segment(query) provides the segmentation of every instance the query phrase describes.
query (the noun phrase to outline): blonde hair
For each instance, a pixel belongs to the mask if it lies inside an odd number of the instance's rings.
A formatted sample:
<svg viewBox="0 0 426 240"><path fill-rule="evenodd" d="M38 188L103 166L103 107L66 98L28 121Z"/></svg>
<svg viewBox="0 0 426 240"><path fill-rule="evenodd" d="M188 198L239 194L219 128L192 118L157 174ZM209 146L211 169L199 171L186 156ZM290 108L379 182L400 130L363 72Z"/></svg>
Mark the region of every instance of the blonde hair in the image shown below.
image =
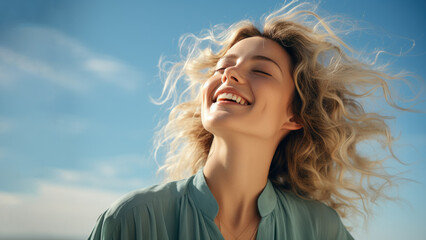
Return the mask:
<svg viewBox="0 0 426 240"><path fill-rule="evenodd" d="M241 21L225 29L215 28L206 32L200 37L186 34L181 43L181 51L187 45L187 50L182 56L184 60L167 67L168 62L161 66L165 74L165 83L159 104L174 99L167 124L158 132L155 144L157 149L167 146L164 165L158 171L165 171L167 176L166 181L182 179L196 173L206 162L213 138L212 134L204 129L201 120L201 86L210 77L217 62L234 44L243 39L255 36L260 36L277 42L290 54L292 62L292 75L295 87L292 109L298 123L304 125L302 129L290 132L279 144L272 161L268 178L278 187L293 192L302 197L321 201L333 208L344 218L350 209L360 213L369 213L369 203L381 196L385 196L383 190L392 184L392 175L388 174L383 166L384 158L378 159L362 155L358 149L360 144L366 141L377 141L387 150L391 158L397 159L392 151L393 140L388 126L385 121L386 117L373 112L366 112L359 100L371 97L380 89L388 105L398 108L391 96L387 81L401 79L400 75L389 75L348 55L345 51L353 52L331 29L329 25L312 10L309 4L299 4L291 9L292 2L264 18L262 31L258 30L251 21ZM178 99L176 95L183 81L184 88Z"/></svg>

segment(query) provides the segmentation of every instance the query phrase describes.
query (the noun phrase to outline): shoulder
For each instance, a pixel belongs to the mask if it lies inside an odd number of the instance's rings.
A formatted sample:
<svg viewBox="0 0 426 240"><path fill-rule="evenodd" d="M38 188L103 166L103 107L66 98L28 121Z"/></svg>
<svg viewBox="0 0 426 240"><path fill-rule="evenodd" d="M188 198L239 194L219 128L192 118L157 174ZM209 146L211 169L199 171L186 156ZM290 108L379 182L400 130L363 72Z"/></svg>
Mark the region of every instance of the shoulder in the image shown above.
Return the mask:
<svg viewBox="0 0 426 240"><path fill-rule="evenodd" d="M277 193L278 197L280 203L286 206L286 209L291 213L296 214L302 214L306 216L314 219L318 217L338 217L338 216L335 210L323 203L319 201L307 199L298 196L293 192L281 190L276 188Z"/></svg>
<svg viewBox="0 0 426 240"><path fill-rule="evenodd" d="M110 208L105 211L98 219L89 239L104 239L103 236L107 236L107 239L118 239L124 234L129 239L135 239L138 232L143 232L149 238L151 224L158 224L158 227L165 226L168 218L172 217L179 200L187 195L188 189L188 183L192 177L187 179L161 184L138 190L128 193L112 204Z"/></svg>
<svg viewBox="0 0 426 240"><path fill-rule="evenodd" d="M304 199L291 192L282 190L275 188L278 196L278 200L283 207L291 220L296 226L300 226L305 228L309 225L312 231L312 234L316 235L318 239L353 239L352 237L343 224L339 215L335 210L322 202L315 200Z"/></svg>
<svg viewBox="0 0 426 240"><path fill-rule="evenodd" d="M160 206L166 206L170 204L170 202L174 201L187 194L187 185L188 179L183 180L175 181L151 186L143 189L133 191L125 195L112 204L106 213L106 217L112 217L116 218L136 208L142 208L149 204L154 202Z"/></svg>

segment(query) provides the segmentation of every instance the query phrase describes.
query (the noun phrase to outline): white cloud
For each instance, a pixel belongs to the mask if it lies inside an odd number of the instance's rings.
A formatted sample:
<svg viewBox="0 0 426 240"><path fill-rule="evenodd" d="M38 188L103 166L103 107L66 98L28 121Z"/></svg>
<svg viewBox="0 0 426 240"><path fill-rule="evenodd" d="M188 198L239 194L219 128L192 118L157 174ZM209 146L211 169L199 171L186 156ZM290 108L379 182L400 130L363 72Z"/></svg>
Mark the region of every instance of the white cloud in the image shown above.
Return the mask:
<svg viewBox="0 0 426 240"><path fill-rule="evenodd" d="M47 80L51 82L71 90L78 91L85 91L88 87L83 81L77 80L78 78L70 76L63 72L59 71L53 67L47 62L43 62L42 60L38 59L34 59L24 55L18 53L4 47L0 47L0 63L3 67L11 69L15 69L15 71L21 71L32 76L36 76ZM19 77L19 72L14 75ZM2 76L6 79L7 79L7 76Z"/></svg>
<svg viewBox="0 0 426 240"><path fill-rule="evenodd" d="M138 78L138 73L137 73L128 67L121 63L117 61L111 59L103 58L105 59L97 58L90 58L84 62L84 67L88 70L99 77L99 78L112 83L125 89L130 90L136 88L136 81L132 80Z"/></svg>
<svg viewBox="0 0 426 240"><path fill-rule="evenodd" d="M142 156L136 155L123 155L102 159L91 159L86 161L94 164L85 170L55 169L52 170L52 178L57 182L69 185L80 186L88 186L96 188L125 191L129 191L135 189L148 186L160 181L160 177L155 176L155 166L150 162L146 162ZM146 174L147 170L149 174Z"/></svg>
<svg viewBox="0 0 426 240"><path fill-rule="evenodd" d="M29 195L5 193L0 192L0 236L13 236L17 237L22 236L52 236L81 239L87 238L99 215L104 211L115 201L120 197L121 193L92 189L81 187L72 187L45 181L39 181L36 195Z"/></svg>
<svg viewBox="0 0 426 240"><path fill-rule="evenodd" d="M69 134L74 135L84 133L90 126L89 122L87 119L80 117L76 115L60 115L48 120L48 127L53 130L60 134ZM26 124L24 120L19 120L7 117L0 116L0 134L10 133L11 131L19 129L18 126L22 127Z"/></svg>
<svg viewBox="0 0 426 240"><path fill-rule="evenodd" d="M67 89L80 92L93 88L97 84L110 84L126 90L132 90L138 87L138 83L141 79L141 73L119 60L104 54L95 53L76 40L56 30L45 28L32 26L30 27L18 27L7 33L10 40L7 44L0 42L0 70L8 70L0 72L0 85L9 85L18 79L29 78L29 79L40 78Z"/></svg>
<svg viewBox="0 0 426 240"><path fill-rule="evenodd" d="M24 237L28 236L41 238L46 237L83 239L87 238L96 221L98 216L123 194L135 189L147 187L160 182L145 172L154 172L156 167L152 166L140 156L129 154L94 160L87 159L94 164L84 170L53 169L51 175L41 179L34 179L35 189L30 193L20 193L0 192L0 237Z"/></svg>
<svg viewBox="0 0 426 240"><path fill-rule="evenodd" d="M101 75L105 75L117 72L121 70L122 68L122 66L115 62L102 59L90 59L86 62L85 66L86 64L87 69L89 69L100 74Z"/></svg>
<svg viewBox="0 0 426 240"><path fill-rule="evenodd" d="M4 193L0 192L0 206L6 206L4 205L10 206L14 206L18 205L22 203L22 198L14 194L8 193Z"/></svg>

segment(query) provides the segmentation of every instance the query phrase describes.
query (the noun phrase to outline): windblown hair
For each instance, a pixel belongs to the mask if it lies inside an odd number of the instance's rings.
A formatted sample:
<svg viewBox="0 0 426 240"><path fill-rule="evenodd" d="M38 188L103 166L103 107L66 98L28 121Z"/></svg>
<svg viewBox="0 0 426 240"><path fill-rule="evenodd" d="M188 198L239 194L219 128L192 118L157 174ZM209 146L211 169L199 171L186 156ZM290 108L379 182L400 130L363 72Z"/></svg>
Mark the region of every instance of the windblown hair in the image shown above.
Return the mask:
<svg viewBox="0 0 426 240"><path fill-rule="evenodd" d="M377 90L381 90L381 95L389 106L401 109L392 98L388 82L403 78L398 75L390 75L380 70L372 64L365 63L347 54L353 52L333 31L330 26L311 9L310 5L302 4L292 7L292 2L264 18L262 28L257 28L251 21L241 21L225 29L214 28L197 37L193 35L186 35L181 41L183 61L176 63L160 65L165 74L165 83L159 104L174 99L167 124L158 132L155 144L158 149L166 145L166 159L159 171L165 171L167 177L165 181L178 180L192 175L205 165L214 136L203 127L201 119L201 86L213 73L217 61L235 44L243 39L258 36L275 41L290 55L292 63L291 71L295 86L295 91L291 107L297 122L303 126L301 130L292 131L279 143L271 164L268 177L274 185L305 198L319 200L333 208L343 217L353 210L364 214L369 213L369 203L381 196L386 196L383 190L392 184L393 175L387 173L383 165L384 158L367 157L359 152L360 144L373 141L381 144L391 158L397 159L392 151L393 140L388 126L385 121L387 117L373 112L367 112L361 103L363 99L374 96ZM177 91L182 81L184 87L177 98Z"/></svg>

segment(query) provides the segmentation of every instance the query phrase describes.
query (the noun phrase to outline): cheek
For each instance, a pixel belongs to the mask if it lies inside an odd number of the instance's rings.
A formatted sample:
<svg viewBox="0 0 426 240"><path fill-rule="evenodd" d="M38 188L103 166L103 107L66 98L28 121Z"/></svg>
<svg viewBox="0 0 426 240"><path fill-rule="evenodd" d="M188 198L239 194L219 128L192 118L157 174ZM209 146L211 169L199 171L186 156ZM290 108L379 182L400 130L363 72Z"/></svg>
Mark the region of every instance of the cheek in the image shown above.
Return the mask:
<svg viewBox="0 0 426 240"><path fill-rule="evenodd" d="M262 118L263 119L271 123L271 121L275 122L280 125L287 116L289 101L291 94L289 90L284 88L281 84L271 84L268 86L264 86L264 87L258 97L263 99L261 106L261 115L266 117Z"/></svg>
<svg viewBox="0 0 426 240"><path fill-rule="evenodd" d="M211 91L211 81L210 83L208 79L202 86L201 88L202 98L202 103L203 105L206 101L208 96Z"/></svg>
<svg viewBox="0 0 426 240"><path fill-rule="evenodd" d="M202 98L201 105L201 116L203 120L203 115L207 109L210 104L211 106L211 99L214 93L216 84L215 83L214 78L213 80L211 76L202 86L201 89Z"/></svg>
<svg viewBox="0 0 426 240"><path fill-rule="evenodd" d="M214 89L218 83L219 81L215 78L217 77L213 76L209 78L208 78L202 86L201 90L203 94L203 96L207 94L211 94Z"/></svg>
<svg viewBox="0 0 426 240"><path fill-rule="evenodd" d="M202 100L201 102L202 106L206 103L208 92L208 87L207 89L206 85L203 85L202 89L201 87L201 91L202 97L201 95Z"/></svg>

